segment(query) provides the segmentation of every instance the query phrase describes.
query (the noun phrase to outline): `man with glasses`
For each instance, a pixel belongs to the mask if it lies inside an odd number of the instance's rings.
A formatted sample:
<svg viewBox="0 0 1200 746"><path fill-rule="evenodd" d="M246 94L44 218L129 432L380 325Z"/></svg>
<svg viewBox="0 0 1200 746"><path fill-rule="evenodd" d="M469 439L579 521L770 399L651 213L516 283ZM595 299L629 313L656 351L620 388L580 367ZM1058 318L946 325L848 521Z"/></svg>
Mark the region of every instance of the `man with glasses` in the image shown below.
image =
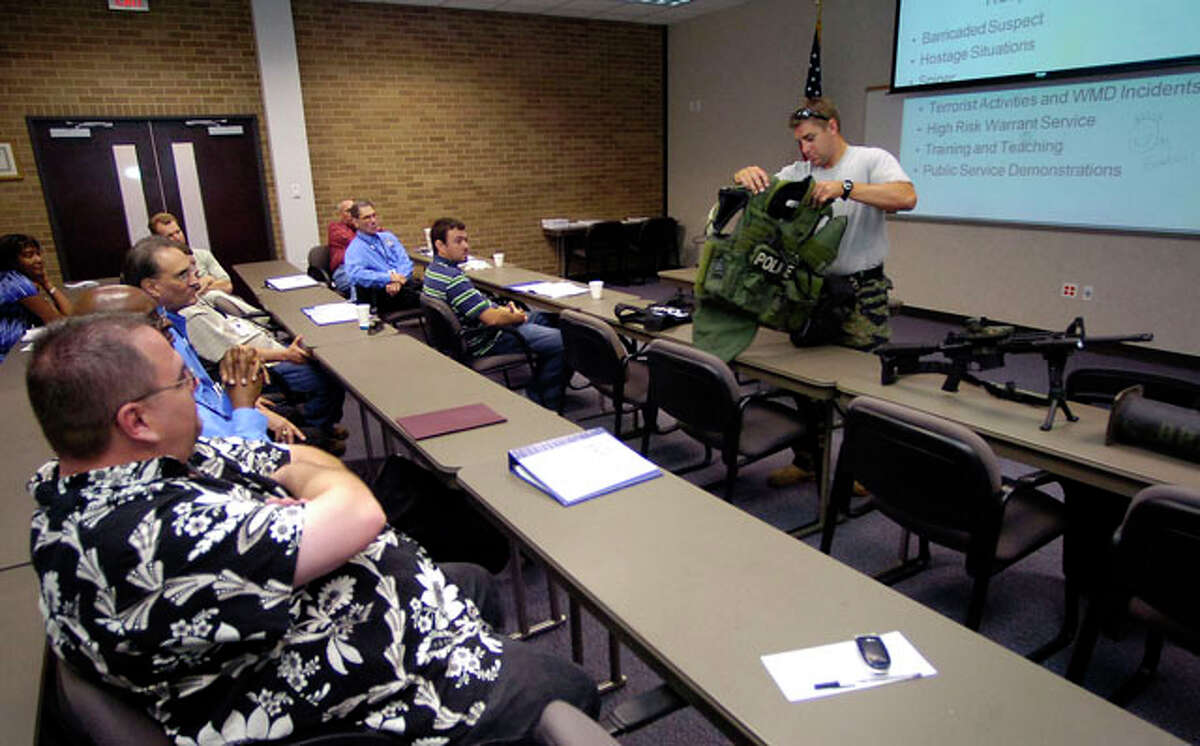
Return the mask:
<svg viewBox="0 0 1200 746"><path fill-rule="evenodd" d="M355 221L357 233L347 248L345 256L346 273L351 287L351 299L360 302L372 302L380 312L418 308L421 282L412 277L413 265L404 247L394 234L382 229L379 216L373 203L368 200L358 200L351 206L350 213Z"/></svg>
<svg viewBox="0 0 1200 746"><path fill-rule="evenodd" d="M834 214L846 216L848 221L836 258L825 274L849 283L854 299L833 342L856 349L869 350L889 340L888 292L893 285L884 273L883 264L888 252L885 213L912 209L918 200L913 183L894 156L882 149L848 144L842 135L840 114L830 98L810 99L788 118L801 158L777 172L775 179L799 181L810 175L815 182L810 198L815 206L832 202ZM736 183L758 192L765 190L772 178L759 166L747 166L733 174ZM811 471L794 465L772 473L768 481L775 486L788 486L811 476Z"/></svg>
<svg viewBox="0 0 1200 746"><path fill-rule="evenodd" d="M122 277L124 284L139 288L155 302L170 325L167 331L176 350L198 380L194 393L195 407L203 427L203 434L210 437L236 436L253 440L268 440L268 416L254 407L265 377L255 351L245 347L235 347L228 352L240 360L248 357L254 361L254 369L247 375L254 386L229 386L230 379L225 379L226 387L213 381L187 337L187 321L179 312L195 302L200 285L192 260L170 240L155 235L141 240L132 247L126 256ZM287 427L280 425L276 433L286 439L295 427L287 423Z"/></svg>
<svg viewBox="0 0 1200 746"><path fill-rule="evenodd" d="M599 705L595 684L583 670L553 655L505 638L491 626L503 623L499 595L484 570L467 564L435 564L421 546L386 525L383 511L370 490L335 458L309 447L203 438L189 388L196 384L187 365L144 316L103 314L57 322L37 342L26 374L30 403L57 458L41 467L29 483L38 506L32 521L32 564L39 579L47 639L56 656L88 680L120 689L129 701L160 724L173 743L236 743L277 739L329 730L374 730L395 736L398 743L498 743L526 739L547 704L559 698L595 714Z"/></svg>
<svg viewBox="0 0 1200 746"><path fill-rule="evenodd" d="M230 294L233 290L231 277L215 258L211 251L195 248L191 249L196 260L201 286L200 295L204 294L211 290L218 290ZM181 244L187 245L186 237L175 216L167 211L154 214L149 220L148 225L152 235L158 235Z"/></svg>
<svg viewBox="0 0 1200 746"><path fill-rule="evenodd" d="M202 301L214 307L218 306L241 317L257 316L265 314L263 310L255 307L233 294L233 287L231 277L218 261L212 252L205 249L189 247L188 249L195 261L200 285L198 296ZM160 212L151 217L148 224L152 236L157 235L184 246L188 246L186 236L175 216L167 212Z"/></svg>

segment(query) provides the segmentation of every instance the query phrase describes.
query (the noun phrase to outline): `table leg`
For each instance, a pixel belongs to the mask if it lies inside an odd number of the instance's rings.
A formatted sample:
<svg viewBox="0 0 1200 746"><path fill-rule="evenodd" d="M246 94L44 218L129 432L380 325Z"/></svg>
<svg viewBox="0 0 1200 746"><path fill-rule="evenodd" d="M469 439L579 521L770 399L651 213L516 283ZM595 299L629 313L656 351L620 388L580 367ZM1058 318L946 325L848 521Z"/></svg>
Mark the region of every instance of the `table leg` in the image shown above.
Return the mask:
<svg viewBox="0 0 1200 746"><path fill-rule="evenodd" d="M835 400L831 399L821 403L822 422L819 443L821 466L818 486L818 515L815 520L787 531L791 535L802 538L821 531L826 520L836 520L836 516L829 516L830 494L832 482L832 435L835 425Z"/></svg>

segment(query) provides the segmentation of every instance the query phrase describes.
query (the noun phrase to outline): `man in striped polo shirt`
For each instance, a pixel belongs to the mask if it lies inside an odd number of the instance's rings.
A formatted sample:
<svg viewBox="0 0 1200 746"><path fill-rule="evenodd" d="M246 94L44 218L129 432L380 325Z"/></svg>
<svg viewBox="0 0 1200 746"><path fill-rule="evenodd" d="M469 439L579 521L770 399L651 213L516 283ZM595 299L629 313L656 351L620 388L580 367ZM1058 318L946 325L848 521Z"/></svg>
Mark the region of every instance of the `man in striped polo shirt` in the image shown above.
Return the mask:
<svg viewBox="0 0 1200 746"><path fill-rule="evenodd" d="M494 327L494 333L472 335L468 340L468 348L474 356L520 352L520 343L514 335L502 333L501 327L510 328L522 337L535 356L534 380L527 386L527 395L533 401L549 409L558 410L566 383L561 332L551 326L553 316L538 311L530 315L510 303L500 307L484 297L457 265L466 260L470 248L465 223L453 218L441 218L433 223L430 234L436 256L425 271L423 293L447 302L465 328Z"/></svg>

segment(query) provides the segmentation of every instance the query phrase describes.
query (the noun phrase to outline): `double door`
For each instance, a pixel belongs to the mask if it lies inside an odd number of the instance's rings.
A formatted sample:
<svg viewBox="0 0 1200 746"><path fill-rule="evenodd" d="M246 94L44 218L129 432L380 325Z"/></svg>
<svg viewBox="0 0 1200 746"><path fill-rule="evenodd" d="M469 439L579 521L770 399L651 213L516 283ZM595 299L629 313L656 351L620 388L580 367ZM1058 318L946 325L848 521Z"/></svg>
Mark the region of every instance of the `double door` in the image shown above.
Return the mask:
<svg viewBox="0 0 1200 746"><path fill-rule="evenodd" d="M178 217L191 247L211 249L224 266L274 258L256 117L199 117L183 119L127 119L98 117L59 119L29 117L27 121L64 279L73 281L118 276L128 247L149 233L148 218L163 210Z"/></svg>

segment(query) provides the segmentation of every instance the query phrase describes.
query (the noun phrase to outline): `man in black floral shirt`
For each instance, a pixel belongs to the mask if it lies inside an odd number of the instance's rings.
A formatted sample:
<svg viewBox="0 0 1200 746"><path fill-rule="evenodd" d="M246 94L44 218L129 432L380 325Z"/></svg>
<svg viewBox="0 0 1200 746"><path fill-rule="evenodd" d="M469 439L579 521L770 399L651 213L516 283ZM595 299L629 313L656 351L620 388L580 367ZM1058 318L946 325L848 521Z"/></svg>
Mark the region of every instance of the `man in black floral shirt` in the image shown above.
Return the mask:
<svg viewBox="0 0 1200 746"><path fill-rule="evenodd" d="M54 653L85 676L125 690L156 719L177 744L217 744L282 738L331 725L392 732L400 742L424 744L501 742L525 737L549 700L563 699L594 714L598 704L592 680L571 664L495 635L479 609L496 604L485 573L471 566L435 565L420 546L385 525L382 512L368 489L337 460L315 449L248 441L200 439L190 372L161 332L135 316L102 316L68 320L50 328L36 347L27 375L31 404L58 459L43 466L29 483L39 507L33 518L32 559L41 583L41 607Z"/></svg>

